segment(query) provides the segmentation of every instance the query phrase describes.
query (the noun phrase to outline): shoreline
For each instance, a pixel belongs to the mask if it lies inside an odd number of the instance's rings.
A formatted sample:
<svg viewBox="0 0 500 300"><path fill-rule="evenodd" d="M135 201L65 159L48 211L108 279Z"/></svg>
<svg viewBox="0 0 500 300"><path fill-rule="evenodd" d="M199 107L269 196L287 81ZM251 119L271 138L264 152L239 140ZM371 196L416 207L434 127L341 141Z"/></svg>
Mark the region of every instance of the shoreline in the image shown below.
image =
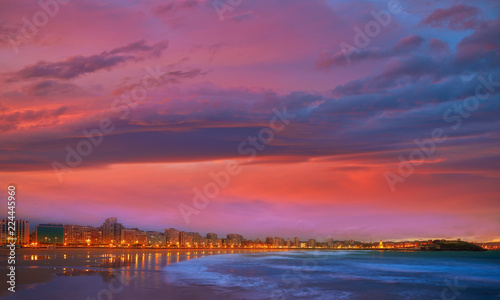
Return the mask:
<svg viewBox="0 0 500 300"><path fill-rule="evenodd" d="M75 247L63 247L54 249L40 248L18 248L16 254L16 292L36 285L43 284L53 281L58 276L75 276L92 274L120 272L127 272L131 271L122 269L137 262L134 258L126 260L122 259L126 257L136 257L140 254L169 253L168 255L177 258L168 263L173 263L214 255L259 252L281 252L284 250L278 249L196 249L190 248L182 249L132 248ZM0 283L0 298L13 294L7 290L7 281L3 280ZM0 249L0 261L7 262L9 249ZM72 257L76 254L81 257Z"/></svg>
<svg viewBox="0 0 500 300"><path fill-rule="evenodd" d="M127 272L126 267L137 264L138 256L151 255L158 255L171 257L173 261L169 260L168 264L214 255L246 253L263 253L297 251L372 251L395 252L458 252L442 250L438 251L410 249L386 249L382 248L376 249L362 248L356 249L350 248L346 249L312 248L214 248L121 248L99 247L61 247L52 249L48 248L18 248L16 255L16 290L22 290L38 284L42 284L52 281L58 276L68 276L79 276L84 271L91 273L97 273L122 271ZM6 281L1 281L0 286L0 297L10 294ZM0 249L0 261L6 261L8 256L8 249ZM476 252L474 251L462 251L466 252Z"/></svg>
<svg viewBox="0 0 500 300"><path fill-rule="evenodd" d="M470 252L481 251L496 251L493 249L472 250L462 249L427 249L405 248L245 248L241 247L227 248L196 248L192 247L172 248L134 247L108 247L90 246L80 247L62 246L60 247L26 247L16 248L16 250L48 251L53 250L91 250L114 251L134 251L138 250L143 251L147 250L150 251L265 251L340 251L394 251L417 252L436 252L449 251L453 252L458 251ZM0 248L0 254L1 256L3 251L8 251L4 248Z"/></svg>

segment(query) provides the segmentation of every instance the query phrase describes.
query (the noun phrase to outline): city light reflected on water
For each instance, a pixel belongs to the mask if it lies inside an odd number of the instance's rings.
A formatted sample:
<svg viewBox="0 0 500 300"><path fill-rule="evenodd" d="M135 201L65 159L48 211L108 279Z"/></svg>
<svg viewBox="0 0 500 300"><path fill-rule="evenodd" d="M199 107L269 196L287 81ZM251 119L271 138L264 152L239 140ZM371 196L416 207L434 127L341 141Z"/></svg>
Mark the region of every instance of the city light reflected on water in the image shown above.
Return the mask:
<svg viewBox="0 0 500 300"><path fill-rule="evenodd" d="M87 296L98 299L98 295L106 297L111 290L113 295L123 290L119 287L123 287L129 291L148 290L152 288L162 289L169 286L169 280L173 278L168 269L169 265L213 255L261 252L254 249L242 250L177 249L175 250L155 249L49 249L43 250L21 249L19 253L19 268L31 269L34 274L41 274L58 282L56 286L66 288L68 293L79 293L85 300ZM70 287L79 283L84 284L92 283L93 287L76 291ZM60 286L59 282L64 282L70 284L66 286ZM45 289L37 286L37 289ZM68 280L72 281L71 285Z"/></svg>

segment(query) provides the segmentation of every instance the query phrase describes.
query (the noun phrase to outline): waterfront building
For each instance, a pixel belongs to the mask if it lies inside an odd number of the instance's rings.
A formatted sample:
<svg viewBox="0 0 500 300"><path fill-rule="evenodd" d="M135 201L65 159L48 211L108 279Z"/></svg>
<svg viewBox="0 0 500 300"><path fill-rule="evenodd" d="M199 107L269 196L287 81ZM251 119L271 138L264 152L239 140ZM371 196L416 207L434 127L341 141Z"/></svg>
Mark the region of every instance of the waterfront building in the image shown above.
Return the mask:
<svg viewBox="0 0 500 300"><path fill-rule="evenodd" d="M41 224L36 226L36 240L38 244L47 244L62 245L64 242L64 228L62 224Z"/></svg>
<svg viewBox="0 0 500 300"><path fill-rule="evenodd" d="M164 234L166 238L166 244L169 246L178 246L180 243L180 239L179 241L180 235L180 231L174 228L164 229Z"/></svg>
<svg viewBox="0 0 500 300"><path fill-rule="evenodd" d="M64 225L64 245L96 245L102 243L102 229L90 226L70 225Z"/></svg>
<svg viewBox="0 0 500 300"><path fill-rule="evenodd" d="M206 243L207 246L217 247L218 245L218 238L216 233L207 233L206 238L207 242Z"/></svg>
<svg viewBox="0 0 500 300"><path fill-rule="evenodd" d="M0 219L0 244L9 244L9 237L15 238L15 244L21 245L28 244L30 241L29 225L29 221L25 221L20 219L14 220L14 226L15 230L13 236L9 235L8 228L9 219Z"/></svg>
<svg viewBox="0 0 500 300"><path fill-rule="evenodd" d="M111 217L113 218L109 218L105 219L105 222L101 225L102 233L102 240L104 244L117 244L121 242L121 232L123 228L124 228L122 224L118 223L116 217Z"/></svg>

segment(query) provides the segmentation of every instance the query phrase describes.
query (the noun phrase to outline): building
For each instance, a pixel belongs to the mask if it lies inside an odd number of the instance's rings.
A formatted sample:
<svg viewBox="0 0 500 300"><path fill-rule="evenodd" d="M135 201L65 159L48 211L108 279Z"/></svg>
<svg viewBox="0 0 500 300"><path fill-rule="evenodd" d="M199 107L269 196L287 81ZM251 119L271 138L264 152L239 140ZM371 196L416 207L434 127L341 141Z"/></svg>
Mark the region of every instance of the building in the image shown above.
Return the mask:
<svg viewBox="0 0 500 300"><path fill-rule="evenodd" d="M202 237L199 233L195 232L189 232L189 235L192 236L192 242L191 246L194 247L199 247L203 246L203 241Z"/></svg>
<svg viewBox="0 0 500 300"><path fill-rule="evenodd" d="M102 232L100 228L90 226L70 225L64 225L64 244L69 245L95 245L102 244Z"/></svg>
<svg viewBox="0 0 500 300"><path fill-rule="evenodd" d="M206 246L211 247L217 247L218 245L218 238L216 233L207 233L206 238Z"/></svg>
<svg viewBox="0 0 500 300"><path fill-rule="evenodd" d="M185 247L192 247L193 245L193 234L192 236L189 232L181 231L179 234L179 240L180 246Z"/></svg>
<svg viewBox="0 0 500 300"><path fill-rule="evenodd" d="M332 248L334 244L334 240L332 238L328 238L330 239L327 239L327 246L328 248Z"/></svg>
<svg viewBox="0 0 500 300"><path fill-rule="evenodd" d="M166 239L164 234L159 232L152 231L148 231L146 232L147 240L147 245L154 246L165 246L166 243Z"/></svg>
<svg viewBox="0 0 500 300"><path fill-rule="evenodd" d="M122 230L121 228L120 244L128 246L133 245L139 245L146 246L148 243L148 237L147 233L137 228L133 228L129 229L123 228Z"/></svg>
<svg viewBox="0 0 500 300"><path fill-rule="evenodd" d="M315 248L316 246L316 240L314 239L309 239L307 243L307 247L311 248Z"/></svg>
<svg viewBox="0 0 500 300"><path fill-rule="evenodd" d="M272 246L274 243L274 238L272 237L268 237L270 236L266 237L266 243L268 246Z"/></svg>
<svg viewBox="0 0 500 300"><path fill-rule="evenodd" d="M62 245L64 242L64 228L62 224L41 224L36 226L36 240L38 244L52 244L56 245L58 244Z"/></svg>
<svg viewBox="0 0 500 300"><path fill-rule="evenodd" d="M279 247L283 246L285 242L283 241L285 240L280 237L275 237L273 241L273 246L275 247Z"/></svg>
<svg viewBox="0 0 500 300"><path fill-rule="evenodd" d="M111 217L113 218L107 218L103 224L101 225L102 233L102 240L103 244L116 244L121 242L121 230L124 228L122 224L118 223L116 217Z"/></svg>
<svg viewBox="0 0 500 300"><path fill-rule="evenodd" d="M286 243L286 247L290 248L291 246L291 242L290 238L287 238Z"/></svg>
<svg viewBox="0 0 500 300"><path fill-rule="evenodd" d="M230 247L240 247L243 243L243 236L238 234L228 234L227 237L227 245Z"/></svg>
<svg viewBox="0 0 500 300"><path fill-rule="evenodd" d="M137 232L133 229L122 229L121 232L121 244L127 246L134 245L136 242L136 238L135 233Z"/></svg>
<svg viewBox="0 0 500 300"><path fill-rule="evenodd" d="M8 230L8 219L2 219L0 222L0 244L9 244L8 238L10 237L15 238L15 244L21 245L28 244L30 241L29 225L29 221L25 221L20 219L14 221L14 225L15 231L13 236L10 236Z"/></svg>
<svg viewBox="0 0 500 300"><path fill-rule="evenodd" d="M179 230L173 228L169 228L164 230L164 234L166 239L166 244L169 246L179 246L180 242L179 237L180 234Z"/></svg>
<svg viewBox="0 0 500 300"><path fill-rule="evenodd" d="M134 228L135 232L135 243L136 245L140 245L145 246L147 243L147 236L146 232L143 231L138 229L139 228Z"/></svg>
<svg viewBox="0 0 500 300"><path fill-rule="evenodd" d="M294 246L298 248L300 247L300 244L299 237L294 237Z"/></svg>

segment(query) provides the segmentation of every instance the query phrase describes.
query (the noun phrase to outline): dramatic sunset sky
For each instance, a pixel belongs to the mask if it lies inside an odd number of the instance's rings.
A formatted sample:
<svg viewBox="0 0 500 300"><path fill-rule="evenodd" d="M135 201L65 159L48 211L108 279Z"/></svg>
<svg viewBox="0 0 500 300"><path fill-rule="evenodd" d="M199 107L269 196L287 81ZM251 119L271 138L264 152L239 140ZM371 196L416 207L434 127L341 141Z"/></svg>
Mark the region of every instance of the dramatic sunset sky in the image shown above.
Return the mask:
<svg viewBox="0 0 500 300"><path fill-rule="evenodd" d="M40 1L49 3L46 13L36 0L2 0L0 7L0 178L4 196L9 184L16 184L18 192L17 217L36 224L49 222L97 226L113 215L126 226L156 231L171 227L189 231L243 234L247 238L271 236L370 240L440 237L485 241L500 240L500 1L401 1L398 14L387 11L390 1L292 0L221 0L217 2L198 0L126 0ZM236 162L241 168L207 205L193 206L194 189L202 190L214 180L210 174L225 170L229 162ZM407 159L418 148L414 140L432 139L433 132L441 132L447 139L435 145L435 151L415 162L413 174L400 177L400 158ZM250 159L250 137L263 133L278 112L290 115L279 132ZM68 149L75 149L93 146L76 168L67 164ZM112 126L97 145L90 144L83 132L95 132L102 124ZM367 27L371 32L362 48L343 52L340 45L358 45ZM390 173L401 180L391 186L386 178ZM191 215L186 219L180 208L189 207ZM3 203L0 212L5 216L8 205ZM376 16L386 23L375 23Z"/></svg>

